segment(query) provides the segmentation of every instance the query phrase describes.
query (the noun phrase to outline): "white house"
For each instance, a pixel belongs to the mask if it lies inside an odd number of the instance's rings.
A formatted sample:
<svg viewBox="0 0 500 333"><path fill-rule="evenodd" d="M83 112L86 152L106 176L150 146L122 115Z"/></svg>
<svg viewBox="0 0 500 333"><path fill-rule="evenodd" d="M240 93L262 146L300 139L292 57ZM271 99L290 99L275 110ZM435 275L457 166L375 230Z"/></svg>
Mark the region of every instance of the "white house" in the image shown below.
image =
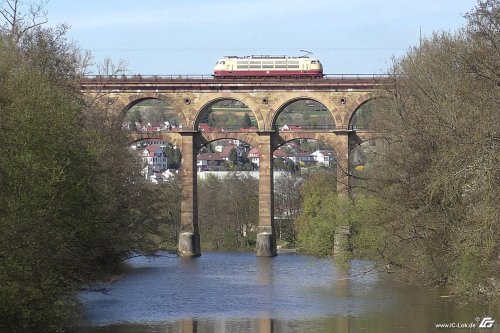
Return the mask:
<svg viewBox="0 0 500 333"><path fill-rule="evenodd" d="M159 145L148 145L141 153L141 157L144 163L144 171L146 178L156 172L162 172L166 170L168 165L167 157Z"/></svg>
<svg viewBox="0 0 500 333"><path fill-rule="evenodd" d="M331 150L316 150L315 152L311 153L311 154L318 165L330 166L336 163L335 156L335 152Z"/></svg>
<svg viewBox="0 0 500 333"><path fill-rule="evenodd" d="M260 158L260 154L259 149L254 147L253 149L252 147L248 153L247 157L251 162L252 163L258 166L259 166Z"/></svg>
<svg viewBox="0 0 500 333"><path fill-rule="evenodd" d="M259 149L254 147L249 150L247 157L251 162L252 163L258 166L259 166L260 162L260 153ZM285 161L288 157L287 153L280 148L277 148L273 153L273 157Z"/></svg>
<svg viewBox="0 0 500 333"><path fill-rule="evenodd" d="M173 169L167 169L162 173L162 177L163 181L166 181L171 180L178 176L179 174L179 170Z"/></svg>
<svg viewBox="0 0 500 333"><path fill-rule="evenodd" d="M305 164L309 164L314 163L315 160L312 154L306 153L296 153L296 154L289 156L287 158L295 163L297 163L301 162Z"/></svg>

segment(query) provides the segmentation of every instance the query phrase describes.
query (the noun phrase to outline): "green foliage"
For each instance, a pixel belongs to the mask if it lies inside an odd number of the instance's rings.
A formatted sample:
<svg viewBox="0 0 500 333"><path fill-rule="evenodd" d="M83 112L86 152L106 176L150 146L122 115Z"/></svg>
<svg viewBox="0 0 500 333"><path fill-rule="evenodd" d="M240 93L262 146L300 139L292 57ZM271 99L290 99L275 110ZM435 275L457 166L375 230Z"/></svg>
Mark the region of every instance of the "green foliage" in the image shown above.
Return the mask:
<svg viewBox="0 0 500 333"><path fill-rule="evenodd" d="M302 186L301 191L302 202L300 208L300 213L295 222L298 244L305 252L316 255L325 256L332 254L335 226L343 224L342 214L338 209L338 203L339 199L336 192L336 180L330 173L316 173L309 176L309 177Z"/></svg>
<svg viewBox="0 0 500 333"><path fill-rule="evenodd" d="M177 148L170 145L168 145L163 149L167 157L168 164L168 168L171 169L179 169L181 163L182 155L180 149Z"/></svg>
<svg viewBox="0 0 500 333"><path fill-rule="evenodd" d="M498 48L500 37L498 33L500 4L498 0L479 1L477 8L468 15L469 26L455 34L438 33L412 50L394 65L393 78L385 95L392 97L385 112L376 112L373 129L380 133L387 143L387 154L374 155L373 172L367 186L377 194L384 214L376 221L367 216L365 222L358 225L357 243L359 250L392 265L403 278L425 284L449 285L453 292L463 299L498 299L500 292L499 268L500 218L499 202L500 156L498 126L500 119L499 107L500 95L498 84L500 78ZM379 234L369 239L369 230L373 230Z"/></svg>
<svg viewBox="0 0 500 333"><path fill-rule="evenodd" d="M243 118L242 125L243 128L248 128L252 126L252 121L250 115L247 113L245 113Z"/></svg>
<svg viewBox="0 0 500 333"><path fill-rule="evenodd" d="M220 250L235 249L247 249L252 248L255 244L255 232L258 221L258 181L254 178L250 176L242 176L235 173L225 178L220 178L210 175L205 179L199 181L198 186L200 233L202 236L202 247L206 249L216 249Z"/></svg>
<svg viewBox="0 0 500 333"><path fill-rule="evenodd" d="M121 260L128 256L131 251L146 253L155 251L164 240L152 237L157 234L168 234L159 225L166 220L171 225L179 220L178 206L165 207L160 213L151 207L157 205L156 189L145 183L138 172L138 165L129 153L124 135L120 130L119 111L84 104L72 80L78 68L51 66L51 60L64 59L69 61L58 64L71 66L73 59L66 59L69 50L62 43L59 47L41 48L42 41L55 41L51 32L41 29L20 40L20 45L0 37L0 169L0 285L0 332L57 332L76 315L78 304L75 296L82 285L116 271ZM179 193L178 189L169 189L167 193Z"/></svg>
<svg viewBox="0 0 500 333"><path fill-rule="evenodd" d="M87 162L88 154L78 135L80 126L78 117L81 108L70 99L63 90L53 85L41 74L20 63L14 64L17 55L3 44L0 50L2 83L0 87L1 102L0 137L2 148L0 156L0 205L2 209L0 216L0 319L0 329L11 332L29 330L33 327L44 327L47 331L54 330L66 316L70 308L65 302L79 277L67 271L68 265L87 243L87 237L92 231L91 210L84 209L87 205L91 207L92 198L88 195L90 176L84 166ZM77 269L72 263L71 269Z"/></svg>
<svg viewBox="0 0 500 333"><path fill-rule="evenodd" d="M378 253L382 253L386 245L387 233L384 227L384 223L387 219L387 212L383 201L372 195L358 195L354 203L350 208L351 209L350 216L351 234L350 238L351 248L353 252L353 257L371 259L378 259Z"/></svg>
<svg viewBox="0 0 500 333"><path fill-rule="evenodd" d="M237 161L238 157L237 150L234 148L232 148L229 153L229 161L230 161L234 163Z"/></svg>
<svg viewBox="0 0 500 333"><path fill-rule="evenodd" d="M289 246L296 247L296 232L294 222L299 214L301 201L300 192L300 187L302 186L304 178L296 176L292 174L281 174L283 175L274 178L274 205L275 227L278 240L286 242Z"/></svg>

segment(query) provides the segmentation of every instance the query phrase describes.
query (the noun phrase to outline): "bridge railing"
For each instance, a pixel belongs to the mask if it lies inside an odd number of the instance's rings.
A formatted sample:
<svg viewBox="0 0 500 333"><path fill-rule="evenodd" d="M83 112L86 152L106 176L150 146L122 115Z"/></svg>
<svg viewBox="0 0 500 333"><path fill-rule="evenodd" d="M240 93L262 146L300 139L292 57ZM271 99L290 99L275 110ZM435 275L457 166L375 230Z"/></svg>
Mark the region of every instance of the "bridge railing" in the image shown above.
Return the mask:
<svg viewBox="0 0 500 333"><path fill-rule="evenodd" d="M290 125L288 128L286 127L274 125L271 129L274 131L282 132L307 131L322 131L345 130L345 128L339 128L334 125ZM214 126L207 128L197 127L197 130L201 132L257 132L260 130L256 127L252 127L230 126L225 125L223 126ZM141 129L129 128L131 129L123 128L127 131L145 134L159 134L173 132L183 132L183 129L176 128L171 130L163 129ZM349 130L361 130L361 128L354 127L350 127Z"/></svg>
<svg viewBox="0 0 500 333"><path fill-rule="evenodd" d="M322 78L300 76L294 77L290 76L276 77L241 77L237 76L233 77L217 78L210 74L190 75L147 75L135 74L133 75L83 75L81 81L94 82L107 82L111 81L128 82L157 82L189 80L199 80L206 81L210 80L215 81L230 81L243 80L241 79L252 81L287 81L294 80L301 81L308 80L312 81L317 80L378 80L389 77L387 74L324 74Z"/></svg>
<svg viewBox="0 0 500 333"><path fill-rule="evenodd" d="M279 126L277 125L273 125L272 129L276 131L284 132L301 131L320 131L335 130L337 129L335 125L333 124L328 124L306 125L301 124L297 125L286 125L288 126L283 125Z"/></svg>

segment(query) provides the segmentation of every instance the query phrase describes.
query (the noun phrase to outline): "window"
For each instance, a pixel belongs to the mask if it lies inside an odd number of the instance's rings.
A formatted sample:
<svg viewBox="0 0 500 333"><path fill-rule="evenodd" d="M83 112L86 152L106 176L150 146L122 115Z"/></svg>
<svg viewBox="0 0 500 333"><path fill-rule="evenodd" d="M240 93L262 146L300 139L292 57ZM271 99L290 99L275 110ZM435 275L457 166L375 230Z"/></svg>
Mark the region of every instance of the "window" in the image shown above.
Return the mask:
<svg viewBox="0 0 500 333"><path fill-rule="evenodd" d="M317 61L313 60L312 59L311 64L316 64L316 62Z"/></svg>

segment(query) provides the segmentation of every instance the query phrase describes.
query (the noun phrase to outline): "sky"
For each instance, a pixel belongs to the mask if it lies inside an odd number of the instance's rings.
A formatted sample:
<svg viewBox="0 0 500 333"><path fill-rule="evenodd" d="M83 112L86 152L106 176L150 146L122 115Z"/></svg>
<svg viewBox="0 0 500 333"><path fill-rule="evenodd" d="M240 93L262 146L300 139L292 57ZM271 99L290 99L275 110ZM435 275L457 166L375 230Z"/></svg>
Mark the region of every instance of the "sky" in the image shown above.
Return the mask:
<svg viewBox="0 0 500 333"><path fill-rule="evenodd" d="M89 50L93 55L96 66L107 57L117 64L121 59L127 64L128 74L157 75L210 75L217 60L228 55L281 55L296 56L305 54L299 50L307 50L323 63L325 74L377 74L387 72L393 58L402 57L410 47L417 46L421 38L429 37L436 31L455 31L466 24L464 14L472 10L477 4L475 0L240 0L49 0L46 9L50 26L66 22L71 27L68 37L84 50ZM94 66L93 73L98 73Z"/></svg>

